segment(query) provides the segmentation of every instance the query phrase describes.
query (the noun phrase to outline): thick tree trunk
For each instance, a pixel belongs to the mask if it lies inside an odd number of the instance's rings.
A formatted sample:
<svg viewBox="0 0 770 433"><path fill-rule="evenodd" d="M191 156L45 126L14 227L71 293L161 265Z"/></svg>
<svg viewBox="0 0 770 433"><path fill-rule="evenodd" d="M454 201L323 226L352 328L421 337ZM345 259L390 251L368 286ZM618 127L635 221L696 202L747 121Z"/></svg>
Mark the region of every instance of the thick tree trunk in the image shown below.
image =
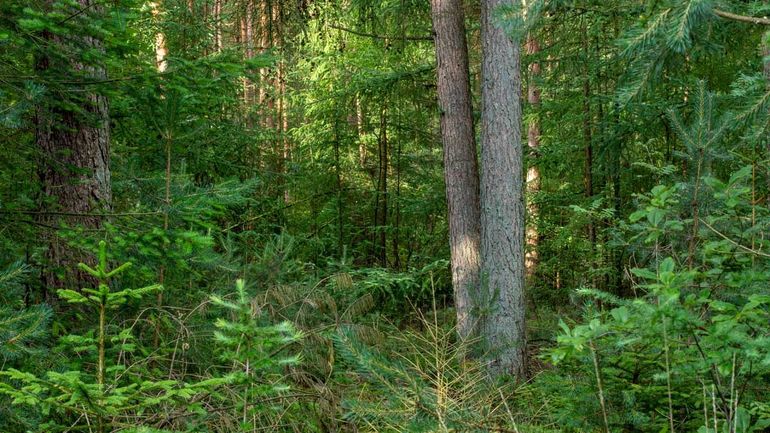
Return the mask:
<svg viewBox="0 0 770 433"><path fill-rule="evenodd" d="M527 281L531 281L535 274L539 260L538 251L539 238L538 225L539 209L537 203L530 199L527 203L528 222L526 230L526 239L527 249L525 257L525 264ZM539 167L537 163L540 144L540 125L537 117L533 117L528 126L528 146L530 154L530 163L527 170L527 177L526 182L528 194L531 198L539 193L541 184ZM527 89L527 100L534 111L540 107L540 91L537 81L541 73L541 67L539 62L533 62L529 69L530 74ZM526 49L528 55L537 55L541 49L537 40L531 35L527 38Z"/></svg>
<svg viewBox="0 0 770 433"><path fill-rule="evenodd" d="M49 98L49 102L37 108L35 117L36 141L41 157L39 172L44 198L38 222L48 226L57 226L62 219L68 226L82 226L88 229L97 229L101 227L104 212L109 211L111 206L111 181L110 177L108 101L105 96L98 94L87 88L74 88ZM50 302L56 302L56 289L64 287L80 287L91 282L89 278L76 269L77 262L85 261L85 256L71 247L52 232L48 237L47 264L41 275L45 290L44 296ZM98 66L79 63L54 64L55 60L43 55L37 60L36 69L41 74L46 74L48 70L69 71L74 75L84 74L97 80L106 78L104 69ZM90 37L82 37L85 44L98 50L102 49L101 42ZM53 45L63 43L59 38L46 33L43 37ZM78 0L79 6L84 9L92 8L93 0ZM78 111L67 108L61 101L78 105Z"/></svg>
<svg viewBox="0 0 770 433"><path fill-rule="evenodd" d="M515 6L516 1L496 0L482 0L481 22L482 61L481 80L482 101L481 152L481 246L482 269L486 292L483 337L489 351L489 370L492 375L510 373L522 376L526 373L525 301L524 293L525 279L525 221L524 188L521 131L520 49L517 41L513 41L496 21L498 7Z"/></svg>
<svg viewBox="0 0 770 433"><path fill-rule="evenodd" d="M441 119L441 130L444 153L444 174L448 211L450 254L458 333L462 339L472 336L475 325L473 314L473 299L480 287L480 224L479 179L472 111L467 44L461 0L431 0L437 64L437 89Z"/></svg>

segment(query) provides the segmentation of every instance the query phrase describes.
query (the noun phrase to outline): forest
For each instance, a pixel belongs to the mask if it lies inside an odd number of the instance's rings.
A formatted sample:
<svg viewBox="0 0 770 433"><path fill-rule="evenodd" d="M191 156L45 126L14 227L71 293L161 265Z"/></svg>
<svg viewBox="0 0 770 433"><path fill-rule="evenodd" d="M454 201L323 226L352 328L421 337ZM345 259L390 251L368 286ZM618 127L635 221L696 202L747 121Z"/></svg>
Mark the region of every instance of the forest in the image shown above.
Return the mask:
<svg viewBox="0 0 770 433"><path fill-rule="evenodd" d="M770 429L770 0L0 0L0 433L453 432L530 433L769 433Z"/></svg>

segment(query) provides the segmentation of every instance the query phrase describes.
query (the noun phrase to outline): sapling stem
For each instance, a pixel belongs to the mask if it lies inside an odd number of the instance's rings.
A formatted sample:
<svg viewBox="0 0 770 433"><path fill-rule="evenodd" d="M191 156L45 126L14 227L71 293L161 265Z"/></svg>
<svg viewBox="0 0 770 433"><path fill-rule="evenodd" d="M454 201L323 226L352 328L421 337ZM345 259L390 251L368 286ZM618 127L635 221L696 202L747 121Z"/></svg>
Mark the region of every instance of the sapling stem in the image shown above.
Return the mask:
<svg viewBox="0 0 770 433"><path fill-rule="evenodd" d="M610 433L607 410L604 396L603 387L603 383L600 370L598 358L594 344L592 340L589 340L589 346L591 350L595 372L597 384L599 401L602 413L605 430L605 433Z"/></svg>

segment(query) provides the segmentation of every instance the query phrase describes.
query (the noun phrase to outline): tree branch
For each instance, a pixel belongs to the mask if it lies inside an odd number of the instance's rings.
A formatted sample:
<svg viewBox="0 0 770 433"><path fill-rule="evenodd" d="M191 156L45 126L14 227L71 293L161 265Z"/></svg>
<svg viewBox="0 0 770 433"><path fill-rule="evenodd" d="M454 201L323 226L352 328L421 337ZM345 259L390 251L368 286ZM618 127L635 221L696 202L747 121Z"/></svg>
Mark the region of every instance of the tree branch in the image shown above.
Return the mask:
<svg viewBox="0 0 770 433"><path fill-rule="evenodd" d="M766 18L758 17L754 17L736 14L725 11L718 9L713 9L713 12L718 16L726 19L748 23L759 25L770 25L770 19Z"/></svg>
<svg viewBox="0 0 770 433"><path fill-rule="evenodd" d="M411 36L407 35L393 36L380 35L362 32L347 28L335 25L330 25L330 27L339 30L343 31L357 35L367 37L378 39L402 40L419 41L432 41L435 39L431 36Z"/></svg>

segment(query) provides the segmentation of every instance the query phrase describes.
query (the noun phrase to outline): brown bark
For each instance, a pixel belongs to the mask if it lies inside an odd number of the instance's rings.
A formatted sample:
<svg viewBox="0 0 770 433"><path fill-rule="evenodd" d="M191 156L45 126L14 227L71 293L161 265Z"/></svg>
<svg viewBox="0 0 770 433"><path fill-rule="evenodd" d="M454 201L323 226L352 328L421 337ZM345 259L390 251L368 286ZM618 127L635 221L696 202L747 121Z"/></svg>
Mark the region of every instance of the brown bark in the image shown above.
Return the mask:
<svg viewBox="0 0 770 433"><path fill-rule="evenodd" d="M395 208L393 212L395 217L392 240L392 253L393 257L392 264L394 269L401 270L400 245L400 235L401 213L400 207L401 187L401 155L402 157L401 141L399 140L396 147L396 161L395 165L396 177L396 183L395 196L393 202Z"/></svg>
<svg viewBox="0 0 770 433"><path fill-rule="evenodd" d="M245 53L245 58L248 60L253 58L255 54L254 45L254 34L253 36L254 24L253 19L254 7L253 0L248 0L246 3L246 9L242 23L242 35ZM243 80L243 94L246 113L250 113L252 108L251 106L254 101L254 85L249 79L245 78Z"/></svg>
<svg viewBox="0 0 770 433"><path fill-rule="evenodd" d="M87 229L101 229L103 215L98 215L111 209L111 183L109 147L109 114L107 98L87 88L67 88L37 108L35 119L35 140L41 156L38 170L45 198L38 218L40 223L49 226L56 226L59 222L52 213L67 213L69 217L64 224L71 226L81 226ZM92 282L86 275L76 269L77 262L85 261L85 256L51 232L47 237L48 249L45 255L48 262L41 275L45 290L44 297L50 302L56 302L56 289L64 287L81 287ZM43 76L50 70L67 71L73 75L85 74L94 79L105 80L107 75L100 65L86 65L75 61L59 63L45 55L41 55L36 61L36 70ZM86 46L100 50L104 49L101 41L85 35L81 40ZM64 43L59 37L46 33L42 36L53 46ZM94 0L78 0L79 8L98 10L93 4ZM63 101L78 105L79 110L71 110Z"/></svg>
<svg viewBox="0 0 770 433"><path fill-rule="evenodd" d="M497 22L498 7L517 6L517 1L495 0L481 0L481 17L482 67L481 73L482 109L481 141L481 247L482 269L486 292L483 337L488 349L489 369L492 376L507 373L523 376L526 372L525 302L524 294L525 276L524 250L525 232L524 182L523 173L523 151L521 138L520 51L518 41L514 41Z"/></svg>
<svg viewBox="0 0 770 433"><path fill-rule="evenodd" d="M763 74L765 79L767 91L770 91L770 30L763 35L761 50L763 58ZM766 183L769 196L766 200L768 207L770 207L770 165L766 170ZM766 154L770 156L770 140L766 140Z"/></svg>
<svg viewBox="0 0 770 433"><path fill-rule="evenodd" d="M367 169L367 151L366 144L364 138L365 134L364 125L364 116L362 104L359 96L355 96L356 120L356 125L358 138L359 148L359 163L361 168L365 170Z"/></svg>
<svg viewBox="0 0 770 433"><path fill-rule="evenodd" d="M288 139L288 128L287 103L285 83L286 79L286 64L283 58L284 31L283 24L283 17L280 2L276 2L273 6L273 27L275 34L273 44L277 51L281 53L282 57L277 65L277 69L273 87L277 95L276 100L276 127L278 134L279 140L276 141L276 151L277 171L279 174L282 197L284 204L288 203L290 199L289 191L286 185L287 172L287 168L291 152L291 145Z"/></svg>
<svg viewBox="0 0 770 433"><path fill-rule="evenodd" d="M527 281L531 281L535 274L539 259L538 253L539 235L538 229L539 207L534 201L530 200L527 204L528 222L526 230L526 239L527 249L525 257L525 264ZM540 143L540 125L537 117L533 117L529 124L528 131L528 146L530 154L530 163L528 167L526 181L528 196L532 197L539 193L541 183L539 166L537 165ZM539 62L534 62L530 64L527 92L528 103L534 111L540 107L541 97L537 81L541 73L541 66ZM541 49L536 38L530 35L527 40L526 49L528 55L537 55Z"/></svg>
<svg viewBox="0 0 770 433"><path fill-rule="evenodd" d="M265 125L269 130L274 129L276 125L275 112L275 81L270 75L269 69L265 69L266 73L264 83L266 94L266 108ZM274 48L274 34L273 36L275 17L274 13L276 9L271 0L266 0L265 16L262 17L263 21L262 36L263 38L262 47L265 52L269 48ZM275 158L278 160L281 158Z"/></svg>
<svg viewBox="0 0 770 433"><path fill-rule="evenodd" d="M584 149L584 170L583 174L584 190L584 196L589 200L594 196L593 185L593 148L592 129L591 108L590 103L591 91L589 61L588 62L589 50L588 39L586 35L586 30L584 26L584 41L583 45L585 58L583 84L583 127ZM595 249L596 237L594 224L592 219L589 215L589 220L587 228L588 237L592 252Z"/></svg>
<svg viewBox="0 0 770 433"><path fill-rule="evenodd" d="M718 9L713 9L714 14L722 18L753 24L760 25L770 25L770 19L762 17L755 17L736 14L725 11Z"/></svg>
<svg viewBox="0 0 770 433"><path fill-rule="evenodd" d="M476 321L473 315L473 299L477 295L480 284L480 224L479 177L472 111L467 44L461 0L432 0L431 5L437 64L437 90L439 103L441 131L444 154L444 174L448 212L450 255L458 334L464 339L472 336Z"/></svg>
<svg viewBox="0 0 770 433"><path fill-rule="evenodd" d="M388 206L387 176L388 170L388 151L387 122L387 107L383 106L381 111L380 120L380 134L378 142L378 153L379 159L378 169L377 188L375 202L375 238L374 242L375 248L375 257L378 259L381 266L387 267L387 231L386 233Z"/></svg>
<svg viewBox="0 0 770 433"><path fill-rule="evenodd" d="M214 0L213 13L214 26L215 36L215 52L219 53L223 50L222 27L222 4L223 0Z"/></svg>
<svg viewBox="0 0 770 433"><path fill-rule="evenodd" d="M166 233L169 228L169 211L171 204L171 145L173 140L170 125L166 125L166 127L162 134L164 139L165 169L165 187L164 196L163 229ZM160 18L162 14L162 2L159 0L150 4L152 15L158 26L155 41L156 67L158 72L162 74L167 68L167 59L168 51L165 34L162 30L160 24ZM160 320L155 320L154 347L159 347L160 341ZM165 265L161 264L159 268L158 283L164 285L166 272ZM158 308L162 308L163 304L163 291L158 291L156 298L156 304ZM165 99L165 94L160 96Z"/></svg>
<svg viewBox="0 0 770 433"><path fill-rule="evenodd" d="M260 79L258 103L259 104L261 117L260 121L263 126L272 125L272 120L267 120L271 115L265 108L268 102L269 70L266 68L260 68ZM260 53L266 53L269 46L269 29L271 16L269 10L269 0L261 0L259 13L260 15Z"/></svg>

